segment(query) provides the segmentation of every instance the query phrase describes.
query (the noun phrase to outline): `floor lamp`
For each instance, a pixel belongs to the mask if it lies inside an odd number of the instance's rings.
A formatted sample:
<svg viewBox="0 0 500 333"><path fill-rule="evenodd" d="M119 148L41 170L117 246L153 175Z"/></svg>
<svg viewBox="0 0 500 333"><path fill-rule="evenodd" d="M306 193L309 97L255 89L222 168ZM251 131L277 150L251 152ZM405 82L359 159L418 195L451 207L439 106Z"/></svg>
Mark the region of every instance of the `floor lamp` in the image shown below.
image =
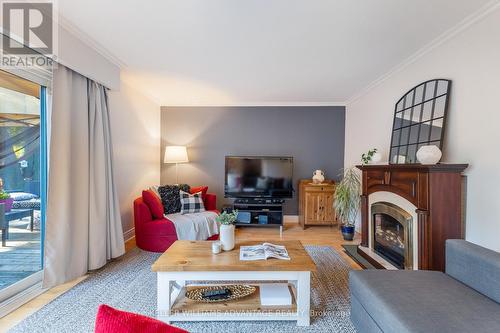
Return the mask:
<svg viewBox="0 0 500 333"><path fill-rule="evenodd" d="M181 163L185 163L189 162L188 156L187 153L187 148L184 146L166 146L165 150L164 159L164 163L166 163L170 164L175 163L176 171L176 182L178 185L178 164Z"/></svg>

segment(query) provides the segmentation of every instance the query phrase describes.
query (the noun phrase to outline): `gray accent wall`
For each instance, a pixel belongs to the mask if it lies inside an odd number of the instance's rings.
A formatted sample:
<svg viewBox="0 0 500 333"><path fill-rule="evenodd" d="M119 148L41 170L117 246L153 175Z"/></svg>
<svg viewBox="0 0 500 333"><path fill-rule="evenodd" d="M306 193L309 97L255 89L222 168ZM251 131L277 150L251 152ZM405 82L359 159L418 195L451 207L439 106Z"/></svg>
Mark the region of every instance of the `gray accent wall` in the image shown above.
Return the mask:
<svg viewBox="0 0 500 333"><path fill-rule="evenodd" d="M294 156L294 189L298 191L298 179L311 178L314 169L324 170L328 179L337 179L344 162L345 106L314 106L272 107L264 106L262 107L161 107L161 184L169 184L176 183L175 165L163 164L163 153L166 145L184 145L188 147L189 163L179 165L179 183L187 183L193 186L209 185L209 192L217 193L219 209L225 203L231 203L230 199L224 199L224 159L226 155L247 155ZM298 192L295 192L294 198L286 200L285 215L298 215Z"/></svg>

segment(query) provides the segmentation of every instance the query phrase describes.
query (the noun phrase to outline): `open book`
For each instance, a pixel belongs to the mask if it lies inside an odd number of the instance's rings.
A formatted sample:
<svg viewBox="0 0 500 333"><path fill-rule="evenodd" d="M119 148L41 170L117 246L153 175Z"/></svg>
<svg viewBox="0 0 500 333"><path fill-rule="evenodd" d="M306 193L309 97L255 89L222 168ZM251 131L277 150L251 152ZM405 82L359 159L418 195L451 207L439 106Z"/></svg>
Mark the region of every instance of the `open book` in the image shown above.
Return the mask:
<svg viewBox="0 0 500 333"><path fill-rule="evenodd" d="M285 247L286 246L277 245L269 243L263 243L262 245L248 246L240 246L240 260L245 261L262 260L266 260L269 258L273 258L285 260L291 260Z"/></svg>

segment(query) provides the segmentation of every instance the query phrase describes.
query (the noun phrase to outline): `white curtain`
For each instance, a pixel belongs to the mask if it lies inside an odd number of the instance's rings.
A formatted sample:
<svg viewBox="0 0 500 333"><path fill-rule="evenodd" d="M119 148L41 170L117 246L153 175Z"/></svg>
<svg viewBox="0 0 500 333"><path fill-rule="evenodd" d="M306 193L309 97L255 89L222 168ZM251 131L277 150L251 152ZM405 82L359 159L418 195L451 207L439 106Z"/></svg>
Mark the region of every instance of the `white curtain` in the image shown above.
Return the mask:
<svg viewBox="0 0 500 333"><path fill-rule="evenodd" d="M49 159L48 192L44 252L44 287L54 286L84 275L87 271L99 268L106 264L107 260L120 256L125 253L123 234L113 174L110 123L106 88L99 84L59 64L54 71L52 104L49 139Z"/></svg>

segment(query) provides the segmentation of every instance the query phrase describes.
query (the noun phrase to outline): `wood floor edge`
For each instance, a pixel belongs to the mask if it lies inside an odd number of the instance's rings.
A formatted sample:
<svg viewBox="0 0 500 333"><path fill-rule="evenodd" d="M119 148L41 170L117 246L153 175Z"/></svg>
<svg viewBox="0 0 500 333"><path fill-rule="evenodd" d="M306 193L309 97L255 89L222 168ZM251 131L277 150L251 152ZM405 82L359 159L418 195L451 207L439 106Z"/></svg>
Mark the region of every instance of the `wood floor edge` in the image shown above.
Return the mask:
<svg viewBox="0 0 500 333"><path fill-rule="evenodd" d="M135 235L125 241L125 251L127 252L136 247L136 244Z"/></svg>

